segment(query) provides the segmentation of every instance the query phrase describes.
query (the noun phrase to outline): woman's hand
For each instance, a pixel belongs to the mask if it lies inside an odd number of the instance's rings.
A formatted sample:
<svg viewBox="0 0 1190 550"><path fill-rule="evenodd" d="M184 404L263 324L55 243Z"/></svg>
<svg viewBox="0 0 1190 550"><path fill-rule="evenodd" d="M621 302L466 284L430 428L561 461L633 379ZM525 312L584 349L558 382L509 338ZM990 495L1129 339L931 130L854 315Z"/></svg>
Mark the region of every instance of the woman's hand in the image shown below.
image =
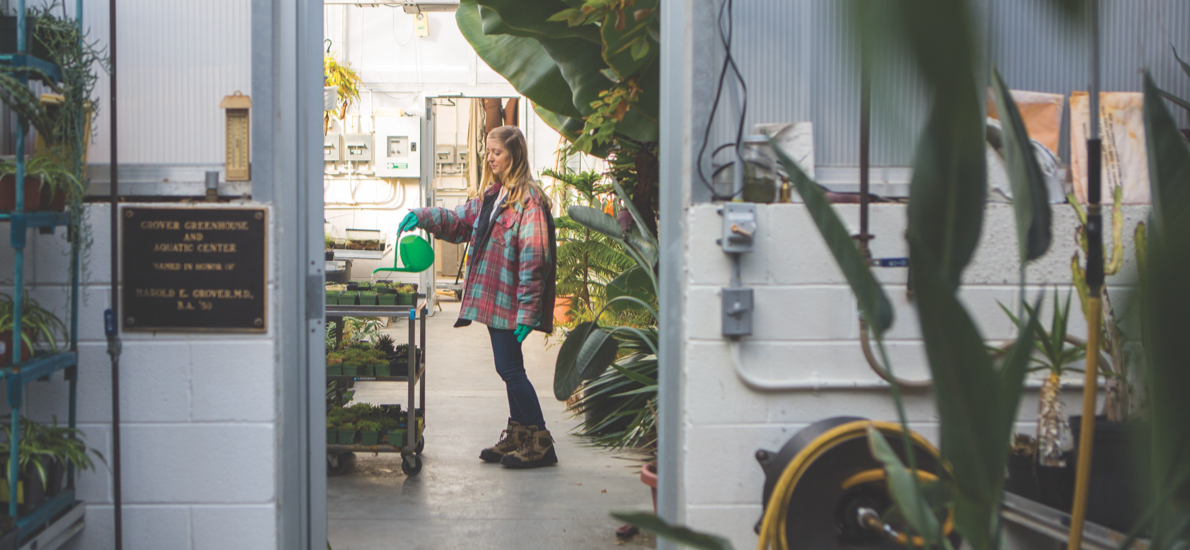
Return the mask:
<svg viewBox="0 0 1190 550"><path fill-rule="evenodd" d="M399 225L399 231L404 232L411 231L417 228L419 221L415 213L409 212L402 220Z"/></svg>
<svg viewBox="0 0 1190 550"><path fill-rule="evenodd" d="M527 336L531 333L532 327L525 325L518 325L514 332L517 339L518 343L522 343Z"/></svg>

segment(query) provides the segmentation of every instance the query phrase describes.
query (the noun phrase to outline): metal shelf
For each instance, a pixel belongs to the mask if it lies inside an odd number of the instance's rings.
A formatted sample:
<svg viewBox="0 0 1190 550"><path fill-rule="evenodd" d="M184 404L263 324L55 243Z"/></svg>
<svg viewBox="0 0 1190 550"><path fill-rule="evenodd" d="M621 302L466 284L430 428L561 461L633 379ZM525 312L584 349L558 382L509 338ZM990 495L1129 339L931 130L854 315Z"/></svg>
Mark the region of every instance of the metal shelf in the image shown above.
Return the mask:
<svg viewBox="0 0 1190 550"><path fill-rule="evenodd" d="M1069 514L1006 491L1002 500L1001 517L1007 522L1016 524L1058 541L1068 542L1071 519ZM1085 522L1082 548L1092 550L1116 550L1128 539L1126 535L1088 521ZM1145 540L1139 540L1131 546L1131 550L1148 550L1150 544Z"/></svg>
<svg viewBox="0 0 1190 550"><path fill-rule="evenodd" d="M58 66L48 61L40 59L31 55L30 54L0 54L0 63L16 67L26 67L37 70L44 74L55 82L62 82L62 75Z"/></svg>
<svg viewBox="0 0 1190 550"><path fill-rule="evenodd" d="M415 377L411 379L407 376L366 376L328 375L327 379L348 379L356 381L369 382L411 382L415 383L421 379L425 371L425 364L419 366Z"/></svg>
<svg viewBox="0 0 1190 550"><path fill-rule="evenodd" d="M10 367L0 370L0 374L7 380L10 388L22 386L40 378L47 376L59 370L77 366L77 352L63 352L54 355L32 359L14 367Z"/></svg>
<svg viewBox="0 0 1190 550"><path fill-rule="evenodd" d="M51 522L25 542L24 546L19 546L19 550L54 550L62 546L81 531L85 525L85 504L79 501L68 502L68 507L60 509Z"/></svg>

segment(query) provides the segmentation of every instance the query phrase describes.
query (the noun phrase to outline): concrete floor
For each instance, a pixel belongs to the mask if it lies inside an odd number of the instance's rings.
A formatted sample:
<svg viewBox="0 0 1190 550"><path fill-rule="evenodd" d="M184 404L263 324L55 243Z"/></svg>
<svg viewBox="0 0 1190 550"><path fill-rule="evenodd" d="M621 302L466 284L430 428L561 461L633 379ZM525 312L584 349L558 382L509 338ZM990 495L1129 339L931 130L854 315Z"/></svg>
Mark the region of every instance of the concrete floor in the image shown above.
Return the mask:
<svg viewBox="0 0 1190 550"><path fill-rule="evenodd" d="M513 470L478 460L479 450L494 443L507 422L507 400L503 383L495 371L486 327L478 324L459 329L451 328L458 315L458 302L442 302L443 310L427 320L426 436L422 472L411 478L401 472L399 454L356 454L355 467L344 475L328 478L328 532L333 550L418 549L539 549L654 548L653 536L642 533L628 540L618 540L614 532L622 524L608 515L611 510L651 510L649 490L638 480L643 455L629 452L612 453L582 445L582 440L567 433L578 423L553 396L552 387L557 341L547 350L544 336L535 332L523 343L527 370L539 396L551 434L555 436L559 465L531 470ZM356 383L355 401L375 403L406 403L404 383ZM407 326L401 321L388 330L399 343L407 337Z"/></svg>

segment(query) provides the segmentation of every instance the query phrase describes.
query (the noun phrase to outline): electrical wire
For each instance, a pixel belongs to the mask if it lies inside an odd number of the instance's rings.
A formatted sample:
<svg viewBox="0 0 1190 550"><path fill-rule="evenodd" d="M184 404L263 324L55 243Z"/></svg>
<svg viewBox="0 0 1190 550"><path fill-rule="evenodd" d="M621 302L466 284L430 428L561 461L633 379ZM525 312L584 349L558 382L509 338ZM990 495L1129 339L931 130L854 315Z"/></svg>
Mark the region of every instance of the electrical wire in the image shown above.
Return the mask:
<svg viewBox="0 0 1190 550"><path fill-rule="evenodd" d="M697 170L700 180L711 192L712 200L729 200L741 193L742 189L728 195L720 195L706 176L702 167L702 160L706 151L729 67L733 73L740 86L742 96L740 114L734 146L737 152L737 159L743 158L739 151L743 141L743 133L747 110L747 85L731 53L731 44L733 32L733 20L731 12L734 0L724 0L720 7L716 28L725 52L724 61L720 72L710 115L705 128L702 143L696 160ZM724 19L728 27L724 30Z"/></svg>

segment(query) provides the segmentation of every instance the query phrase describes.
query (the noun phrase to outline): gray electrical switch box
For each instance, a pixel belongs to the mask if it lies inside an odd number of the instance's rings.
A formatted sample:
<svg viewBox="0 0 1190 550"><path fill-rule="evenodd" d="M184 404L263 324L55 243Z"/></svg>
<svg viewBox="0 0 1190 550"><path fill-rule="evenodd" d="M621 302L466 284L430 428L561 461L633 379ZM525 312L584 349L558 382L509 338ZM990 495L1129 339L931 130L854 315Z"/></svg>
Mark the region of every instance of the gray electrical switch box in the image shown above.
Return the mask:
<svg viewBox="0 0 1190 550"><path fill-rule="evenodd" d="M468 149L466 145L460 145L456 147L456 159L455 163L461 167L464 167L467 163Z"/></svg>
<svg viewBox="0 0 1190 550"><path fill-rule="evenodd" d="M754 251L754 236L757 229L757 218L756 205L752 203L728 203L723 205L721 212L723 219L723 236L720 243L725 253L742 253Z"/></svg>
<svg viewBox="0 0 1190 550"><path fill-rule="evenodd" d="M729 337L748 336L752 334L752 322L754 306L753 301L753 288L722 288L722 334Z"/></svg>
<svg viewBox="0 0 1190 550"><path fill-rule="evenodd" d="M342 160L342 138L341 134L331 133L324 136L324 162L334 162Z"/></svg>
<svg viewBox="0 0 1190 550"><path fill-rule="evenodd" d="M372 159L372 146L373 140L371 134L345 134L343 137L343 160L358 162L370 162Z"/></svg>
<svg viewBox="0 0 1190 550"><path fill-rule="evenodd" d="M436 145L435 163L439 166L449 166L455 164L455 146L447 144L445 145Z"/></svg>

